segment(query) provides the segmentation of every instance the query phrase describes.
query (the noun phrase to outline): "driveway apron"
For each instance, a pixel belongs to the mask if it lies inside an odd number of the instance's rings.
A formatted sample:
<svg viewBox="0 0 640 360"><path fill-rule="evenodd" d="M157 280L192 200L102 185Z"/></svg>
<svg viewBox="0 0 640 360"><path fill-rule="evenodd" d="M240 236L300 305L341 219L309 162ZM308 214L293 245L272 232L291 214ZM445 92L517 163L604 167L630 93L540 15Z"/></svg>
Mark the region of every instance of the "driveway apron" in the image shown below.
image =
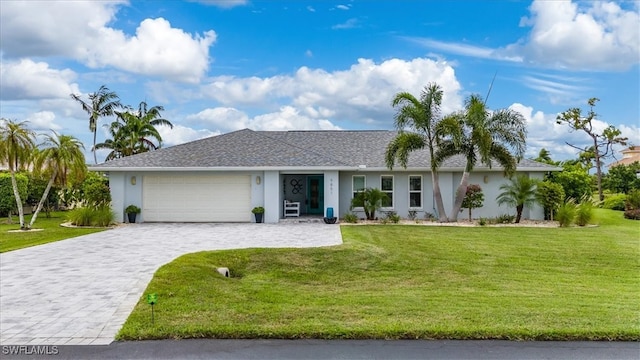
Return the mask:
<svg viewBox="0 0 640 360"><path fill-rule="evenodd" d="M40 345L105 344L111 343L159 267L186 253L201 251L261 247L259 248L312 247L337 245L342 243L339 226L322 224L135 224L66 240L0 254L0 343L20 345L36 344Z"/></svg>

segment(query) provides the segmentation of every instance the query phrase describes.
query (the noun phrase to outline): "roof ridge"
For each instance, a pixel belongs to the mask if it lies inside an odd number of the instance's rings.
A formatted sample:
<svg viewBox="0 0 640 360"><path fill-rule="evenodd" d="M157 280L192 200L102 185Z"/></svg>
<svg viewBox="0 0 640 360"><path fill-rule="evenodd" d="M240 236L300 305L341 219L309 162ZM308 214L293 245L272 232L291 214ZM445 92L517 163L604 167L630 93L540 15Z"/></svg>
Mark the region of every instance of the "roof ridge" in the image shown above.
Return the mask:
<svg viewBox="0 0 640 360"><path fill-rule="evenodd" d="M301 147L293 143L275 138L267 135L267 131L257 131L249 130L271 140L276 141L301 150L308 153L313 154L317 156L320 156L326 159L336 161L346 166L350 166L351 165L340 159L335 158L335 157L324 154L318 153L318 152ZM284 131L285 134L289 131ZM279 131L273 131L276 132L281 132Z"/></svg>

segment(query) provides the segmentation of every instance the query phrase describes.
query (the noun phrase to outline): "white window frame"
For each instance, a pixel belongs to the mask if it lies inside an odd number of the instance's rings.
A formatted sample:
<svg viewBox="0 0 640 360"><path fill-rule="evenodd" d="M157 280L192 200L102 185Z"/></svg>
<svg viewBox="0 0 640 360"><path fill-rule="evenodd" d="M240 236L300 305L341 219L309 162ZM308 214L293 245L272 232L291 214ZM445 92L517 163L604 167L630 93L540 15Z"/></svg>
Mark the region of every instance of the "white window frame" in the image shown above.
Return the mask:
<svg viewBox="0 0 640 360"><path fill-rule="evenodd" d="M423 208L423 204L424 200L423 195L423 187L424 189L423 176L421 175L409 175L408 178L408 203L409 207L408 208L412 210L422 210ZM412 207L411 204L411 194L414 193L419 193L420 195L420 201L421 203L419 207ZM420 189L419 191L413 190L411 190L411 181L412 177L419 177L420 179Z"/></svg>
<svg viewBox="0 0 640 360"><path fill-rule="evenodd" d="M354 197L356 192L363 192L366 188L366 175L353 175L352 178L352 186L351 199L353 200ZM363 189L358 191L356 191L354 184L355 180L356 177L360 177L364 178L364 182ZM359 211L361 211L365 208L361 207L354 207L354 210Z"/></svg>
<svg viewBox="0 0 640 360"><path fill-rule="evenodd" d="M388 210L392 210L396 207L394 206L395 198L394 194L395 188L395 182L394 175L380 175L380 190L384 193L389 194L390 192L391 196L391 206L387 207L383 207L380 209ZM391 177L392 187L391 191L385 190L383 190L382 181L383 177L384 179L386 177Z"/></svg>

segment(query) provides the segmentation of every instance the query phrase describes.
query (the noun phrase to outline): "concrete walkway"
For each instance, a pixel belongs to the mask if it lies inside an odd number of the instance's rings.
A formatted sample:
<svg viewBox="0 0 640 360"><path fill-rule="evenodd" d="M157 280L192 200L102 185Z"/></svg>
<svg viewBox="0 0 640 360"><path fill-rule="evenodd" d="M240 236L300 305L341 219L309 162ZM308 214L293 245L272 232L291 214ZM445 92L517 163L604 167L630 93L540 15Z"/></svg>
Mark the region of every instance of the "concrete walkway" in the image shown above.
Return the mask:
<svg viewBox="0 0 640 360"><path fill-rule="evenodd" d="M312 224L136 224L122 226L115 229L48 244L0 254L0 344L68 345L81 344L102 345L111 343L142 294L157 268L181 255L197 251L261 247L315 247L342 244L339 225Z"/></svg>

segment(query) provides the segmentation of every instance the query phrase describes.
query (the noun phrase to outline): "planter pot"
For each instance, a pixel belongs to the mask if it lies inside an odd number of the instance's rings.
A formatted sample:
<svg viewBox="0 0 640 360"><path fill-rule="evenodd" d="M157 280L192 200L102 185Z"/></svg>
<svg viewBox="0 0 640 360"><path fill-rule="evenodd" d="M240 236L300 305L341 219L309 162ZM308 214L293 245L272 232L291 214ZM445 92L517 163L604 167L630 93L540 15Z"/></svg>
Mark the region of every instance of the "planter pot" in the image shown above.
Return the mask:
<svg viewBox="0 0 640 360"><path fill-rule="evenodd" d="M255 222L258 223L262 223L263 221L263 214L261 213L257 213L253 215L255 216Z"/></svg>
<svg viewBox="0 0 640 360"><path fill-rule="evenodd" d="M135 223L136 221L136 215L138 214L134 213L127 213L129 223Z"/></svg>

